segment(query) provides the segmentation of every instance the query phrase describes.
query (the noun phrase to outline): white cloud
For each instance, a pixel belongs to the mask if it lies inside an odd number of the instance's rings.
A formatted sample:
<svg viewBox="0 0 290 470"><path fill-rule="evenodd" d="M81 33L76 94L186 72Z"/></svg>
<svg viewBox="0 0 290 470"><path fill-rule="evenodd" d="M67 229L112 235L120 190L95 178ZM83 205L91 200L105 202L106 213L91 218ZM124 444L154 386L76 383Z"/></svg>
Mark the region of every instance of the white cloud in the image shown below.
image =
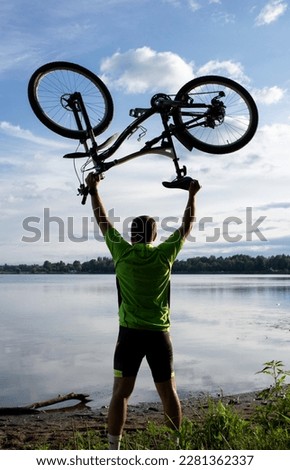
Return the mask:
<svg viewBox="0 0 290 470"><path fill-rule="evenodd" d="M29 141L29 142L52 148L70 148L68 144L57 141L50 139L43 138L35 135L29 130L23 129L19 126L16 126L8 122L4 121L0 121L0 134L2 131L5 135L22 139Z"/></svg>
<svg viewBox="0 0 290 470"><path fill-rule="evenodd" d="M215 12L212 16L212 20L216 23L223 24L227 25L225 24L235 23L236 19L236 15L235 14L219 11L220 12Z"/></svg>
<svg viewBox="0 0 290 470"><path fill-rule="evenodd" d="M212 60L201 66L198 70L198 75L206 75L213 74L225 75L230 77L240 83L246 84L250 81L244 72L242 64L238 62L234 62L230 60L225 60L221 61L217 60Z"/></svg>
<svg viewBox="0 0 290 470"><path fill-rule="evenodd" d="M279 102L284 98L286 91L281 88L277 86L272 86L274 87L265 87L259 90L260 89L255 89L251 90L252 95L255 100L258 104L267 104L265 105L275 104Z"/></svg>
<svg viewBox="0 0 290 470"><path fill-rule="evenodd" d="M276 21L285 13L288 6L286 2L283 0L270 0L264 7L259 14L256 19L256 23L258 26L267 25Z"/></svg>
<svg viewBox="0 0 290 470"><path fill-rule="evenodd" d="M13 38L10 34L5 35L4 33L1 39L0 50L0 75L2 75L9 70L24 69L28 67L30 63L33 63L37 54L37 48L32 38L27 34L21 34L18 32L13 34Z"/></svg>
<svg viewBox="0 0 290 470"><path fill-rule="evenodd" d="M188 4L190 9L194 12L200 9L201 7L200 3L198 1L194 0L188 0Z"/></svg>
<svg viewBox="0 0 290 470"><path fill-rule="evenodd" d="M162 90L170 93L177 92L180 87L190 80L197 76L213 74L226 75L246 86L251 81L245 73L241 63L230 60L211 60L197 69L193 62L187 62L178 55L172 52L157 52L149 47L145 47L129 50L123 53L118 52L103 60L101 66L102 78L109 87L113 87L121 90L127 93L144 93L149 91L153 92Z"/></svg>
<svg viewBox="0 0 290 470"><path fill-rule="evenodd" d="M202 8L203 8L208 5L204 5L205 2L201 2L197 0L187 0L186 3L191 11L195 13L197 11ZM163 0L164 3L167 3L172 5L176 7L184 7L184 0ZM221 0L208 0L209 5L214 4L221 4Z"/></svg>
<svg viewBox="0 0 290 470"><path fill-rule="evenodd" d="M175 92L187 81L193 78L193 64L185 61L178 55L172 52L157 52L149 47L145 46L144 47L130 50L124 53L118 52L107 58L102 61L101 65L102 79L110 86L122 90L126 93L143 93L149 91L158 91Z"/></svg>

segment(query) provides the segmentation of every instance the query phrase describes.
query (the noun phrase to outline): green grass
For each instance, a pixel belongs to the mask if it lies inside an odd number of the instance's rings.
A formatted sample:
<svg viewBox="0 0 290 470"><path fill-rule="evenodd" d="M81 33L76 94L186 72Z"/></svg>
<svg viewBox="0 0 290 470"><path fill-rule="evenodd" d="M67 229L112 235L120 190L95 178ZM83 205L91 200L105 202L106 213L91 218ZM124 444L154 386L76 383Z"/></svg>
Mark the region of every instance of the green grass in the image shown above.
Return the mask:
<svg viewBox="0 0 290 470"><path fill-rule="evenodd" d="M259 373L271 375L273 379L273 385L268 389L262 392L263 403L256 406L251 418L245 419L236 412L231 405L222 404L222 400L216 401L209 398L207 409L200 407L196 413L196 417L193 421L185 418L179 431L173 431L165 426L159 426L153 423L148 423L146 430L124 433L121 449L132 450L169 450L173 449L196 450L290 450L290 389L285 384L285 379L290 373L284 370L284 364L280 361L271 361L264 364L264 368ZM67 443L65 449L81 450L82 449L99 450L108 448L105 433L91 432L85 433L75 433L73 440Z"/></svg>
<svg viewBox="0 0 290 470"><path fill-rule="evenodd" d="M201 420L195 421L185 418L179 432L170 430L165 426L159 426L150 421L145 430L124 433L121 449L132 450L171 450L175 449L194 450L290 450L290 420L286 415L278 413L279 423L275 418L273 421L268 419L268 414L254 413L253 418L249 420L245 420L232 410L231 405L224 405L221 401L215 402L210 400L208 408ZM76 432L71 442L67 442L62 449L86 450L101 450L108 449L106 437L103 433L88 431L84 433ZM287 401L290 410L290 396ZM45 446L41 449L50 449Z"/></svg>

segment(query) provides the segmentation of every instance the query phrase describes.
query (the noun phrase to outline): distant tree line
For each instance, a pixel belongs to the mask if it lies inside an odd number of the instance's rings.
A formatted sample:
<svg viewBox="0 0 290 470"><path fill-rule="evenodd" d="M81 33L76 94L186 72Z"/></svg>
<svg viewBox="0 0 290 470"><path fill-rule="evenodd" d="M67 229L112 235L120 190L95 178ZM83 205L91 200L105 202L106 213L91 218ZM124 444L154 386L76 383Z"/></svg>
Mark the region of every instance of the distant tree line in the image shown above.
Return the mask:
<svg viewBox="0 0 290 470"><path fill-rule="evenodd" d="M261 256L252 257L247 255L240 254L227 257L217 257L213 256L207 257L196 257L185 260L176 260L173 266L173 273L188 274L290 274L290 256L285 254L267 257ZM0 274L62 274L66 273L75 274L110 274L114 273L114 268L113 259L106 257L99 257L89 261L81 262L76 260L72 263L56 262L45 261L42 265L35 264L29 265L26 264L12 265L5 264L0 266Z"/></svg>

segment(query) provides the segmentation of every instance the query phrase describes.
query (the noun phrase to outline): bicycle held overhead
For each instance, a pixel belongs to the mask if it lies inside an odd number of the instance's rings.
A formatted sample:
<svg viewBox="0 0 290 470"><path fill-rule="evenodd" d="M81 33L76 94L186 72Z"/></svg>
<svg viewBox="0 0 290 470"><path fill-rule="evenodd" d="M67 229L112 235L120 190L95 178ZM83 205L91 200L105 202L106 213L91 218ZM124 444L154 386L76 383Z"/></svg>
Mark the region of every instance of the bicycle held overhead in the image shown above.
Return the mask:
<svg viewBox="0 0 290 470"><path fill-rule="evenodd" d="M255 102L247 90L236 82L228 78L212 75L195 78L187 83L174 95L157 93L151 99L149 108L132 108L129 113L133 120L119 135L114 135L99 145L95 138L107 129L113 118L114 106L111 94L102 80L89 70L77 64L66 62L52 62L39 67L31 77L28 86L28 98L33 111L40 121L52 131L64 137L78 140L84 148L84 152L76 152L65 155L65 158L86 159L80 170L81 174L79 192L83 196L82 203L86 201L87 189L84 183L84 175L90 165L99 176L115 166L146 154L164 155L172 160L175 168L176 178L173 182L163 182L164 186L187 189L191 179L186 176L187 171L185 166L180 166L174 143L174 138L190 151L194 148L201 151L214 154L225 154L237 151L246 145L253 137L258 127L258 112ZM117 159L109 160L121 146L126 139L139 129L142 134L144 130L143 123L154 115L159 115L161 119L162 129L160 134L147 141L138 151Z"/></svg>

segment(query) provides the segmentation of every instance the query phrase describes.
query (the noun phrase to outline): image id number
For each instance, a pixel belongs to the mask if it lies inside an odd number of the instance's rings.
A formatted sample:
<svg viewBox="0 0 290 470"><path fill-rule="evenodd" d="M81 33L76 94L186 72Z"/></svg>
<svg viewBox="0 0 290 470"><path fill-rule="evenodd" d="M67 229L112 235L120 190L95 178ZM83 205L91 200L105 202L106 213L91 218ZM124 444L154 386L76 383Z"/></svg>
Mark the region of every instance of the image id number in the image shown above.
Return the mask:
<svg viewBox="0 0 290 470"><path fill-rule="evenodd" d="M181 455L179 458L179 465L190 466L205 466L207 465L212 466L216 465L217 466L225 465L230 466L235 466L239 465L243 466L248 466L252 464L254 457L253 455L219 455L221 456L213 455Z"/></svg>

